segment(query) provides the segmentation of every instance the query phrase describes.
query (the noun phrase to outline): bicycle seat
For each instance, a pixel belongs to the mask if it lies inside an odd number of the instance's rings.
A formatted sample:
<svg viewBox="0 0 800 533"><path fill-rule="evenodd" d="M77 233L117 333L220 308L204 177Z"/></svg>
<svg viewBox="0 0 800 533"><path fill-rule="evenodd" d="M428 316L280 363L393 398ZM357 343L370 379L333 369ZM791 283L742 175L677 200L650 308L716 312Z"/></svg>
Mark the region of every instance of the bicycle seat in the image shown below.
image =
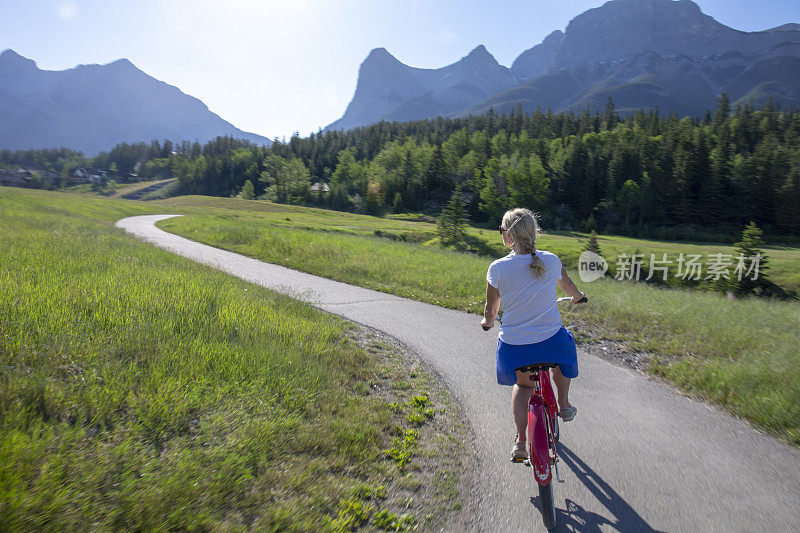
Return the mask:
<svg viewBox="0 0 800 533"><path fill-rule="evenodd" d="M520 372L536 372L545 370L559 366L555 363L538 363L536 364L532 364L519 367L516 370Z"/></svg>

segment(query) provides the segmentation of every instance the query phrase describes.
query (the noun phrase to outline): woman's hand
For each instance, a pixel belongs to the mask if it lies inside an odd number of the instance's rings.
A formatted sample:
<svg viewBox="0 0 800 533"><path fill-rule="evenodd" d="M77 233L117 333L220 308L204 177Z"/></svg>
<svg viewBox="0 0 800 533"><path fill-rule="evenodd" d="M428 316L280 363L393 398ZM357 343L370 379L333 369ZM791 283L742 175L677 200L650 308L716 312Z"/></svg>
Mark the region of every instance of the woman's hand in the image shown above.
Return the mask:
<svg viewBox="0 0 800 533"><path fill-rule="evenodd" d="M584 293L579 291L572 280L567 273L565 269L562 266L561 274L561 278L557 280L557 284L567 295L572 296L571 304L576 305L586 302Z"/></svg>
<svg viewBox="0 0 800 533"><path fill-rule="evenodd" d="M500 297L499 290L491 285L487 281L486 292L486 303L484 311L484 317L481 322L481 327L486 331L495 326L495 319L500 308Z"/></svg>

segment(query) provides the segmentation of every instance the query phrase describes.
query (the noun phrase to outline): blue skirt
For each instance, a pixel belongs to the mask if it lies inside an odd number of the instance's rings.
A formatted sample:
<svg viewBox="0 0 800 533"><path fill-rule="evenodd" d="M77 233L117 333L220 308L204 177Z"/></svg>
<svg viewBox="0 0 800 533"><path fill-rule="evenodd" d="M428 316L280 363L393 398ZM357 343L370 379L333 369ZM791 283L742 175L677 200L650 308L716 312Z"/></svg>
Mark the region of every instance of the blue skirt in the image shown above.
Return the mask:
<svg viewBox="0 0 800 533"><path fill-rule="evenodd" d="M497 378L498 383L504 385L513 385L517 382L516 369L529 364L542 363L557 363L563 376L569 378L574 378L578 376L577 353L573 334L562 326L555 334L543 341L536 343L521 345L508 344L498 339L496 366Z"/></svg>

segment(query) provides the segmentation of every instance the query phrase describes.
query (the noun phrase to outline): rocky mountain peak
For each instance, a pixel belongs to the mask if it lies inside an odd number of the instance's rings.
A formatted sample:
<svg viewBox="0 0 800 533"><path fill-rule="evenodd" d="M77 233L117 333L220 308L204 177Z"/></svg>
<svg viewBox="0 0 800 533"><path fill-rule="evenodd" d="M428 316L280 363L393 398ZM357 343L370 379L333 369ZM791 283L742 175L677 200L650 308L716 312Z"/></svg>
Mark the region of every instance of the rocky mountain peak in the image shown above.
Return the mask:
<svg viewBox="0 0 800 533"><path fill-rule="evenodd" d="M608 31L609 25L618 26L621 22L628 23L637 21L655 24L657 28L662 28L673 24L679 21L690 26L690 30L718 30L726 27L701 11L700 7L691 0L610 0L598 8L590 9L574 18L567 27L566 34L583 30L588 27L596 27L600 25Z"/></svg>
<svg viewBox="0 0 800 533"><path fill-rule="evenodd" d="M491 69L501 68L505 68L500 65L495 58L486 48L483 44L481 44L474 48L468 55L463 57L458 63L465 63L479 67L487 67Z"/></svg>
<svg viewBox="0 0 800 533"><path fill-rule="evenodd" d="M481 44L474 48L466 57L473 59L490 58L494 61L494 56L489 52L483 44Z"/></svg>
<svg viewBox="0 0 800 533"><path fill-rule="evenodd" d="M122 58L107 64L107 68L108 67L120 70L129 70L140 71L132 62L125 58Z"/></svg>
<svg viewBox="0 0 800 533"><path fill-rule="evenodd" d="M0 68L7 69L21 69L34 70L38 69L34 60L23 57L11 49L5 49L0 55Z"/></svg>
<svg viewBox="0 0 800 533"><path fill-rule="evenodd" d="M392 64L401 63L394 56L383 47L380 47L372 49L365 59L362 64L368 64L372 63L383 64Z"/></svg>
<svg viewBox="0 0 800 533"><path fill-rule="evenodd" d="M713 53L719 53L735 47L740 33L716 21L712 17L705 15L695 3L690 0L611 0L600 7L586 11L572 20L567 27L562 45L554 61L561 66L575 66L585 63L624 59L644 52L651 51L665 55L687 55L691 57L700 57Z"/></svg>

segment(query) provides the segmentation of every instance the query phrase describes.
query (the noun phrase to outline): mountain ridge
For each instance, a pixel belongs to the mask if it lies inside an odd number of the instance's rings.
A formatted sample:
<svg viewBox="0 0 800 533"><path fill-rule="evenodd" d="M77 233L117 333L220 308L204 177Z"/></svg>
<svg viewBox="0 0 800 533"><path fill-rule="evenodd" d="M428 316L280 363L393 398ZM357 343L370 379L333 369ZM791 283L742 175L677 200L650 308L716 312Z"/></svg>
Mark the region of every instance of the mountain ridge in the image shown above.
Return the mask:
<svg viewBox="0 0 800 533"><path fill-rule="evenodd" d="M93 155L122 142L148 142L154 139L168 139L174 142L193 141L205 142L218 136L230 136L265 145L272 144L266 137L240 130L211 111L205 103L174 86L148 75L124 57L106 64L82 64L69 69L54 71L39 69L33 60L8 49L0 53L0 149L58 148L65 147Z"/></svg>
<svg viewBox="0 0 800 533"><path fill-rule="evenodd" d="M762 105L770 98L780 105L800 106L800 85L792 74L800 55L800 24L788 23L762 31L746 32L730 28L706 14L692 0L611 0L574 17L564 30L554 30L538 44L520 53L508 69L498 64L482 44L458 62L436 69L418 69L402 64L383 48L395 61L394 70L399 73L419 72L440 73L457 65L475 53L484 58L486 53L498 67L510 73L510 82L472 91L471 98L451 99L448 106L440 105L443 96L431 88L407 96L394 90L399 84L371 77L371 69L360 68L356 91L343 117L325 129L347 129L386 120L407 121L441 116L458 117L485 113L491 108L498 112L508 112L519 103L527 112L538 108L559 111L604 107L610 96L621 111L654 108L686 115L699 115L712 107L720 93L727 92L735 103ZM461 68L459 83L463 86L475 85L475 81ZM381 107L369 104L390 93L394 99L383 98ZM480 99L480 94L493 89L492 93Z"/></svg>
<svg viewBox="0 0 800 533"><path fill-rule="evenodd" d="M408 66L398 60L384 48L374 48L359 67L359 81L354 98L348 106L342 118L330 125L325 129L348 129L370 121L373 116L377 114L391 120L395 117L406 117L423 118L432 114L449 114L467 106L472 105L500 90L513 86L513 78L509 69L499 64L483 45L479 45L458 61L437 69L426 69Z"/></svg>

